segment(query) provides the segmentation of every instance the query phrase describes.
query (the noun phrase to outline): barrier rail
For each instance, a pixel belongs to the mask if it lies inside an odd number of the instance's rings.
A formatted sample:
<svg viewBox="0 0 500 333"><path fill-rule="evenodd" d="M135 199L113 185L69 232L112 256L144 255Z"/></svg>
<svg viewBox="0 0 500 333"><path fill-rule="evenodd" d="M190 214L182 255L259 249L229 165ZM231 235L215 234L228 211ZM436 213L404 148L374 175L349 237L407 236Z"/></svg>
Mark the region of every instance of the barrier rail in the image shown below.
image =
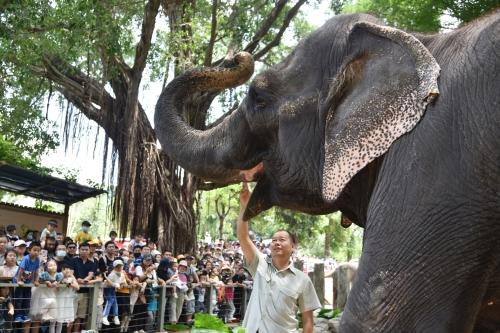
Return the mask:
<svg viewBox="0 0 500 333"><path fill-rule="evenodd" d="M138 297L134 305L130 300L131 296L118 294L116 298L119 309L118 315L121 328L125 325L126 332L137 332L142 330L148 332L164 332L165 323L189 323L190 316L197 312L209 313L217 316L226 321L236 318L243 319L251 289L246 287L221 285L200 286L194 293L195 299L187 299L187 294L180 292L173 285L159 286L147 286L143 297ZM12 326L12 333L21 332L24 322L14 322L15 315L21 310L16 304L23 304L22 301L39 302L39 304L30 304L29 312L35 307L46 306L41 310L48 311L47 307L51 307L60 314L64 308L64 302L59 299L54 302L42 290L48 288L44 283L37 286L30 284L25 284L21 286L13 283L0 283L0 288L5 287L12 289L9 294L14 304L14 316L0 323L0 332L9 332ZM79 323L80 331L88 333L93 332L110 332L117 329L117 325L110 319L110 325L102 325L102 318L104 302L102 282L91 285L80 285L81 290L88 289L86 293L75 293L73 301L73 309L76 315L77 306L80 301L87 306L86 311L78 313L83 317ZM31 325L49 326L58 320L42 320L47 317L32 317ZM31 288L32 298L16 298L15 288ZM54 290L61 291L69 286L59 284ZM75 323L65 323L66 327L73 328ZM128 304L129 316L123 311Z"/></svg>

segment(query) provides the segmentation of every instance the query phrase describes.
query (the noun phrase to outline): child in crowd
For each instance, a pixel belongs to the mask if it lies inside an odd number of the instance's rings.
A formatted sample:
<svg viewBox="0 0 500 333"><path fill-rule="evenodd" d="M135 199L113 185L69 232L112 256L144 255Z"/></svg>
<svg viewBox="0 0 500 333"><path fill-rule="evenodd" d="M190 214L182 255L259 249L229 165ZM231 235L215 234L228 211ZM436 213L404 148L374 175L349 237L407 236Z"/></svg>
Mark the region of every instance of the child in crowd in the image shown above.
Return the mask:
<svg viewBox="0 0 500 333"><path fill-rule="evenodd" d="M57 264L54 259L50 259L46 265L46 270L40 274L39 281L47 287L32 288L32 296L30 312L30 318L47 322L49 322L49 333L55 333L56 319L58 310L57 299L57 288L63 276L62 273L57 273Z"/></svg>
<svg viewBox="0 0 500 333"><path fill-rule="evenodd" d="M27 246L25 241L23 240L18 240L14 242L14 251L15 251L17 256L16 259L16 264L19 266L21 262L26 254L26 250Z"/></svg>
<svg viewBox="0 0 500 333"><path fill-rule="evenodd" d="M208 272L204 270L199 273L199 281L200 279L199 285L195 287L194 292L196 298L195 303L195 312L197 313L201 312L205 313L205 296L207 288L211 285L208 279Z"/></svg>
<svg viewBox="0 0 500 333"><path fill-rule="evenodd" d="M45 243L47 236L49 236L55 238L57 237L57 233L56 229L58 224L57 221L53 220L49 220L47 224L47 227L43 229L40 236L40 240L42 247L45 247Z"/></svg>
<svg viewBox="0 0 500 333"><path fill-rule="evenodd" d="M66 285L66 288L59 288L57 295L58 312L56 318L57 320L56 333L61 333L64 322L65 323L70 325L74 322L75 318L74 300L76 296L76 291L79 290L79 285L74 275L73 267L68 263L63 263L62 268L62 278L60 282L61 285Z"/></svg>
<svg viewBox="0 0 500 333"><path fill-rule="evenodd" d="M122 274L123 265L123 261L119 259L113 260L113 270L108 274L106 278L104 292L104 296L106 303L103 313L102 325L103 324L107 326L110 325L107 317L110 315L114 316L113 323L116 325L120 325L118 314L118 307L115 288L119 288L127 285L125 278Z"/></svg>
<svg viewBox="0 0 500 333"><path fill-rule="evenodd" d="M6 287L1 287L0 290L0 332L9 332L11 327L10 323L11 319L14 314L14 306L11 299L10 294L10 288Z"/></svg>
<svg viewBox="0 0 500 333"><path fill-rule="evenodd" d="M24 284L34 283L37 287L39 283L38 270L40 266L40 261L39 257L41 249L40 243L34 240L30 245L29 250L29 254L23 257L15 277L13 278L13 282L18 284L18 286L15 290L16 308L16 314L14 321L23 323L23 329L25 333L29 332L31 318L28 317L28 312L30 307L31 291L31 287L24 287Z"/></svg>

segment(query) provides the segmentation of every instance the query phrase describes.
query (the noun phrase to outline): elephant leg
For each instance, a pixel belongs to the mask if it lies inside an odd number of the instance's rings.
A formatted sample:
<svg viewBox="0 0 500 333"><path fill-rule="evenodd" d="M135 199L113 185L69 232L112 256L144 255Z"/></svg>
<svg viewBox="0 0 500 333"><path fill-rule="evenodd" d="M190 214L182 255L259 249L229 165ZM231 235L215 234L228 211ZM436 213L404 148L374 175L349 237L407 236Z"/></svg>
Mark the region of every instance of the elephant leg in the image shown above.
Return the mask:
<svg viewBox="0 0 500 333"><path fill-rule="evenodd" d="M488 292L498 281L498 266L500 255L497 232L492 232L490 220L481 221L482 216L463 218L462 212L447 215L446 219L428 215L416 216L415 211L407 213L400 211L393 215L384 214L370 220L365 231L364 249L360 262L357 279L349 297L341 322L341 331L349 332L473 332L474 325L482 308L483 300L487 299ZM493 324L498 323L496 313Z"/></svg>

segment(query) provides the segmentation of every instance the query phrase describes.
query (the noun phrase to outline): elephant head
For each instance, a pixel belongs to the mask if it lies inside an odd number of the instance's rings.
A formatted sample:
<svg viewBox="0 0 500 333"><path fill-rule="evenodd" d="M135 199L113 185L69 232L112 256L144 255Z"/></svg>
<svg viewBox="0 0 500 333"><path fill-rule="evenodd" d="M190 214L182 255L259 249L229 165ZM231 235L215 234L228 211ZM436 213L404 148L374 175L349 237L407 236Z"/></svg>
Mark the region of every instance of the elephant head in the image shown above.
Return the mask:
<svg viewBox="0 0 500 333"><path fill-rule="evenodd" d="M203 178L217 182L228 183L244 180L242 171L255 168L261 171L244 217L249 218L275 205L315 214L327 213L338 209L337 200L356 173L387 151L393 142L416 126L423 114L427 105L438 92L437 85L439 66L424 46L414 37L402 31L380 25L376 19L367 15L336 16L300 43L291 54L280 63L256 76L250 85L247 95L236 110L220 124L206 131L195 130L187 125L182 117L184 103L194 92L219 90L244 83L252 75L253 63L250 55L243 53L236 55L233 68L192 70L174 79L161 94L155 112L155 130L163 149L182 167Z"/></svg>

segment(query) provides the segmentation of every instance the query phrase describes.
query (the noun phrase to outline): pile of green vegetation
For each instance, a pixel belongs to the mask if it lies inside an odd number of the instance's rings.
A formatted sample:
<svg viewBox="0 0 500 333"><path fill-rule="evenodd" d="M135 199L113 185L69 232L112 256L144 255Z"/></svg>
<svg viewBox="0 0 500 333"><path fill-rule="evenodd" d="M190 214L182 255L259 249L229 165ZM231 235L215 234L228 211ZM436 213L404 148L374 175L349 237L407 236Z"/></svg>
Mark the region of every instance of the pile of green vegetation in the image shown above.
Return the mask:
<svg viewBox="0 0 500 333"><path fill-rule="evenodd" d="M188 325L180 324L166 324L164 329L170 332L176 332L185 331L189 330L190 327Z"/></svg>
<svg viewBox="0 0 500 333"><path fill-rule="evenodd" d="M317 316L319 318L331 319L336 317L339 316L342 311L341 310L337 308L331 309L325 308L321 308Z"/></svg>

